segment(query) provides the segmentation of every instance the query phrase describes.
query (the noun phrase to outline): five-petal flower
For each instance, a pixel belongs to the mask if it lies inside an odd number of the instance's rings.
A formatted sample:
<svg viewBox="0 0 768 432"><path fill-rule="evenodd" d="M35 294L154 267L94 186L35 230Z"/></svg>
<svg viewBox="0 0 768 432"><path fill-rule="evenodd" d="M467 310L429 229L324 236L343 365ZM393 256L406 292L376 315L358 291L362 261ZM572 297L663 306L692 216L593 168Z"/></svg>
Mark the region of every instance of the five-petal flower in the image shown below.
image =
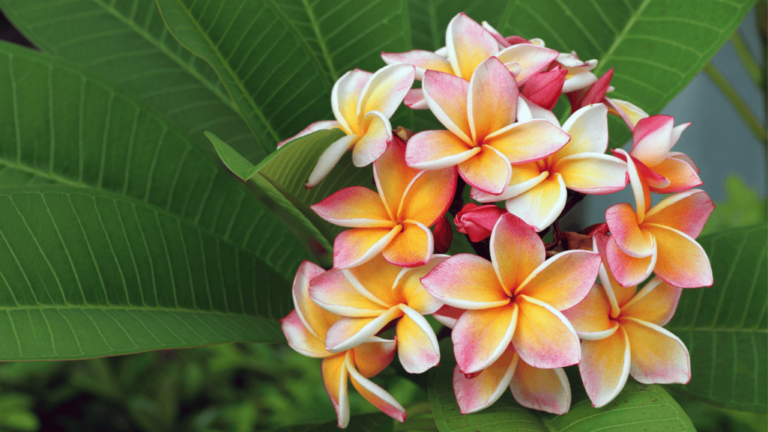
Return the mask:
<svg viewBox="0 0 768 432"><path fill-rule="evenodd" d="M579 341L574 329L560 311L572 307L583 299L595 281L600 263L600 254L577 250L560 253L546 262L544 244L535 232L519 218L510 214L504 214L494 228L490 242L491 262L475 255L458 254L440 263L421 280L425 288L436 298L447 305L466 310L457 321L452 333L454 351L461 374L473 374L491 366L505 351L511 342L518 356L531 366L550 369L577 364L580 357Z"/></svg>
<svg viewBox="0 0 768 432"><path fill-rule="evenodd" d="M687 288L709 286L713 283L711 266L705 251L695 240L701 232L714 207L710 197L703 191L696 188L667 197L645 213L643 201L637 201L637 214L630 204L623 203L612 206L606 212L606 222L611 235L606 247L607 262L618 283L623 286L633 286L646 279L652 271L665 281L675 286Z"/></svg>
<svg viewBox="0 0 768 432"><path fill-rule="evenodd" d="M618 285L606 265L601 265L600 280L602 285L596 284L582 302L563 312L573 325L582 340L582 359L579 368L587 393L595 407L605 406L619 394L629 375L644 384L686 384L691 377L689 353L680 339L662 327L672 318L683 289L664 282L661 278L654 278L638 292L636 286L624 287ZM608 240L606 234L598 233L593 238L595 247L604 257Z"/></svg>
<svg viewBox="0 0 768 432"><path fill-rule="evenodd" d="M299 353L309 357L322 358L321 369L323 381L337 414L339 428L346 428L350 417L347 387L348 379L363 397L383 412L401 422L405 419L406 414L404 408L388 393L382 388L368 379L376 375L388 366L393 359L397 348L397 342L372 336L353 348L343 351L330 352L325 349L326 334L331 326L341 318L324 310L311 300L309 290L311 280L324 275L324 270L315 264L304 261L299 268L293 284L292 294L295 309L281 320L282 329L290 346Z"/></svg>
<svg viewBox="0 0 768 432"><path fill-rule="evenodd" d="M436 335L423 315L432 314L442 307L442 303L433 297L424 289L419 280L447 257L442 255L432 257L427 265L415 268L403 268L391 264L379 256L358 267L342 270L334 269L312 280L310 294L317 305L342 317L329 328L325 341L326 349L333 352L348 350L370 339L391 322L396 321L397 348L400 362L408 373L422 373L439 363L440 354Z"/></svg>
<svg viewBox="0 0 768 432"><path fill-rule="evenodd" d="M383 68L374 73L363 71L358 69L348 72L338 79L332 90L331 99L335 121L325 121L313 123L296 135L278 144L279 147L290 141L318 130L339 128L347 134L329 146L320 157L306 184L308 188L316 185L332 170L347 151L353 149L352 160L356 167L367 166L382 155L393 138L391 125L389 120L403 100L413 84L415 71L413 67L408 65L392 65Z"/></svg>
<svg viewBox="0 0 768 432"><path fill-rule="evenodd" d="M416 133L408 142L406 154L407 164L414 168L429 170L441 169L457 165L462 178L473 187L491 194L500 194L508 184L512 171L510 164L519 164L538 160L551 154L563 147L569 141L569 136L559 128L546 120L533 120L515 123L518 107L518 90L516 80L498 58L491 57L478 66L470 81L441 72L427 71L423 83L424 94L431 111L448 130L435 130Z"/></svg>
<svg viewBox="0 0 768 432"><path fill-rule="evenodd" d="M585 106L575 113L564 123L563 130L571 136L571 141L555 153L537 162L514 167L508 186L500 195L489 194L473 188L470 196L480 202L491 202L506 200L506 207L509 212L516 215L540 232L551 225L564 209L568 189L587 194L609 194L623 189L627 185L626 163L617 158L604 154L608 146L608 133L607 108L602 104Z"/></svg>
<svg viewBox="0 0 768 432"><path fill-rule="evenodd" d="M421 171L407 166L405 162L405 145L396 138L384 154L374 164L374 180L378 193L361 186L342 189L311 207L322 218L337 225L352 228L339 234L334 241L334 268L351 268L362 264L381 253L390 263L406 267L420 266L428 262L433 252L433 234L429 229L447 210L453 200L457 178L456 169L452 167L431 171Z"/></svg>

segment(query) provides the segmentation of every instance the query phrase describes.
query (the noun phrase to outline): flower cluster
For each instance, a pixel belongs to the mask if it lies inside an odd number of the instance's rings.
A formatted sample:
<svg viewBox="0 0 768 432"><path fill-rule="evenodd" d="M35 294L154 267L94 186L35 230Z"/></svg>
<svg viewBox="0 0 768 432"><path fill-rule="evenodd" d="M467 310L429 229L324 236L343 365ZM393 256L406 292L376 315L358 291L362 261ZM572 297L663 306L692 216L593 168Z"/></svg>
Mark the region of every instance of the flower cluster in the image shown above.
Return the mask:
<svg viewBox="0 0 768 432"><path fill-rule="evenodd" d="M361 186L342 189L311 207L323 220L347 228L335 239L331 271L305 261L299 269L293 285L294 311L281 321L290 346L304 355L322 358L322 376L342 428L348 424L347 378L362 396L385 413L402 422L406 410L382 388L370 380L397 356L405 372L417 374L436 366L440 359L438 339L426 315L450 328L456 362L452 384L462 414L490 407L509 386L515 399L525 407L560 414L568 412L571 398L569 382L562 368L577 364L588 395L597 408L616 398L630 375L640 383L686 383L691 378L688 351L680 340L662 327L673 315L683 288L712 286L712 271L706 254L695 240L714 207L706 192L693 188L702 184L696 167L686 155L671 150L689 124L675 126L671 116L650 116L631 103L609 97L612 69L598 78L593 72L598 62L547 48L542 40L503 35L461 13L448 24L445 49L381 54L388 65L373 73L354 69L337 80L332 93L333 121L316 122L292 139L321 129L338 128L347 134L326 149L306 183L309 188L319 183L348 150L356 167L372 165L375 190ZM557 226L558 217L586 194L609 194L623 189L630 183L636 203L614 205L606 211L605 222L579 233L562 233ZM412 109L429 109L446 129L395 133L389 119L402 103ZM632 151L608 150L608 113L621 117L633 134ZM449 248L453 232L445 213L452 209L456 231L467 235L478 254L440 255ZM564 94L572 111L562 125L551 111ZM464 184L475 202L461 207ZM545 244L541 238L554 225L554 242ZM670 195L652 207L651 192Z"/></svg>

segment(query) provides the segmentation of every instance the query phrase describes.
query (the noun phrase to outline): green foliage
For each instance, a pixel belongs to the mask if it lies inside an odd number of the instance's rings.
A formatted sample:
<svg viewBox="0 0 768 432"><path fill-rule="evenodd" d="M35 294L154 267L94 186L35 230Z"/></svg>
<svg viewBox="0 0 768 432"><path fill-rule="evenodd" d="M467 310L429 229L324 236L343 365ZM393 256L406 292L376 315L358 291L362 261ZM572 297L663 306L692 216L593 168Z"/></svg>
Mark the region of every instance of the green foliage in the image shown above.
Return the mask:
<svg viewBox="0 0 768 432"><path fill-rule="evenodd" d="M259 160L267 155L241 118L227 91L221 85L213 68L182 47L168 32L153 0L76 0L64 2L56 0L1 0L0 8L34 44L49 53L73 63L115 84L180 126L181 130L199 147L212 153L209 143L202 133L206 130L212 130L250 159Z"/></svg>
<svg viewBox="0 0 768 432"><path fill-rule="evenodd" d="M588 432L599 430L623 432L657 430L680 431L695 431L689 419L673 398L658 385L642 385L630 379L615 400L604 408L593 408L583 388L577 368L567 368L572 391L572 401L569 413L560 416L523 408L514 399L508 390L491 408L469 415L460 414L452 386L452 376L455 363L451 341L447 339L441 341L441 363L429 373L429 393L436 425L441 432L472 430L489 430L489 424L496 430L522 430L548 432L559 431Z"/></svg>
<svg viewBox="0 0 768 432"><path fill-rule="evenodd" d="M733 409L768 412L768 371L765 366L765 360L768 356L768 320L766 312L768 278L767 253L768 225L764 224L727 231L702 237L698 240L707 253L711 262L715 283L713 287L684 291L675 315L667 327L685 343L690 353L692 373L691 381L686 386L673 386L676 392L720 406Z"/></svg>
<svg viewBox="0 0 768 432"><path fill-rule="evenodd" d="M136 200L75 188L54 186L5 188L0 193L0 238L0 255L5 265L2 274L2 316L0 323L8 342L0 346L0 360L73 359L234 341L277 342L284 340L276 319L286 315L293 307L286 281L250 252L182 220L177 216Z"/></svg>

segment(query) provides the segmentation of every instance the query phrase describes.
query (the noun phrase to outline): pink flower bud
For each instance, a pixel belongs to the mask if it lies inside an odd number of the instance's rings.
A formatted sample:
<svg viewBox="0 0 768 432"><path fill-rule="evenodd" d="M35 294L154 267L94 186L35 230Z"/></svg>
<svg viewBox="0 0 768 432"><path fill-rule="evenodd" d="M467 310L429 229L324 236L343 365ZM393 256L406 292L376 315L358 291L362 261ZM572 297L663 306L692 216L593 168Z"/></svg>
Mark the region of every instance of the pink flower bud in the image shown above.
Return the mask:
<svg viewBox="0 0 768 432"><path fill-rule="evenodd" d="M433 236L434 238L434 251L439 254L446 253L450 247L453 236L452 228L446 216L439 217L434 228Z"/></svg>
<svg viewBox="0 0 768 432"><path fill-rule="evenodd" d="M522 94L531 101L536 104L547 110L552 110L556 104L561 92L567 75L567 71L557 66L549 71L537 74L529 78L522 90Z"/></svg>
<svg viewBox="0 0 768 432"><path fill-rule="evenodd" d="M493 204L488 204L480 206L469 202L457 215L454 220L458 231L469 236L470 241L474 242L478 242L490 237L493 228L496 222L506 211Z"/></svg>
<svg viewBox="0 0 768 432"><path fill-rule="evenodd" d="M600 103L604 99L610 85L610 81L613 74L613 68L609 70L587 89L583 89L569 93L568 92L568 97L571 103L571 110L574 112L583 107L592 104Z"/></svg>

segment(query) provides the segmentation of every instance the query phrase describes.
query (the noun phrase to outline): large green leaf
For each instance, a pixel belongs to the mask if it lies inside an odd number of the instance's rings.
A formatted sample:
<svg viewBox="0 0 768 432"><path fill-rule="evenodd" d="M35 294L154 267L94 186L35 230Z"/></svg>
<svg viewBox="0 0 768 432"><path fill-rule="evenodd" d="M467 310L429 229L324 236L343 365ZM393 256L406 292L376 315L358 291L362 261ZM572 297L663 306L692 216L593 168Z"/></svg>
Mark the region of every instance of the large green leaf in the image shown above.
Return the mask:
<svg viewBox="0 0 768 432"><path fill-rule="evenodd" d="M340 4L335 1L314 2L293 0L156 0L164 19L172 34L187 48L212 65L249 123L258 136L267 140L271 137L273 149L276 137L287 138L315 121L331 118L330 93L334 80L346 71L357 67L375 69L384 65L378 56L382 50L399 51L410 48L410 38L405 1L357 0Z"/></svg>
<svg viewBox="0 0 768 432"><path fill-rule="evenodd" d="M177 123L192 140L207 151L212 150L202 132L210 129L251 160L260 160L266 153L240 116L235 105L210 66L183 48L168 32L153 0L67 0L0 0L0 8L27 37L43 50L63 58L120 86L137 98Z"/></svg>
<svg viewBox="0 0 768 432"><path fill-rule="evenodd" d="M658 385L645 386L630 379L615 400L604 408L593 408L584 390L576 368L567 368L573 396L570 410L567 414L560 416L523 408L513 398L509 390L491 407L474 414L461 415L452 387L452 372L456 364L450 339L441 341L441 362L429 374L429 396L436 424L440 432L459 431L529 431L552 432L560 431L579 432L605 431L628 432L665 431L695 431L690 420L673 398Z"/></svg>
<svg viewBox="0 0 768 432"><path fill-rule="evenodd" d="M352 163L350 154L345 155L325 179L312 189L307 189L304 185L323 151L334 142L345 135L340 129L318 131L288 143L270 155L257 165L253 165L215 135L208 134L222 161L236 176L245 181L252 181L266 194L289 214L295 222L300 223L326 250L330 251L333 239L343 228L331 224L318 217L309 207L343 188L351 186L373 186L371 167L357 169Z"/></svg>
<svg viewBox="0 0 768 432"><path fill-rule="evenodd" d="M238 341L277 342L284 340L276 319L285 315L292 308L290 292L284 279L251 252L166 210L114 193L100 192L68 186L37 186L0 189L0 301L0 327L5 341L0 346L0 360L34 360L73 359Z"/></svg>
<svg viewBox="0 0 768 432"><path fill-rule="evenodd" d="M34 183L57 183L112 191L138 199L179 215L189 221L253 252L289 280L303 258L308 257L306 250L284 224L211 158L190 143L187 137L164 118L123 92L51 56L8 44L0 44L0 89L5 96L0 101L0 116L7 120L0 123L0 186Z"/></svg>
<svg viewBox="0 0 768 432"><path fill-rule="evenodd" d="M414 48L434 50L444 45L444 32L450 18L463 10L478 21L487 20L505 35L515 34L528 38L542 38L549 47L564 52L575 50L582 59L596 59L600 62L596 71L599 75L611 68L616 68L611 83L616 89L610 96L637 104L651 114L657 114L686 86L727 40L757 0L722 1L718 0L602 0L582 1L542 0L533 2L525 0L489 0L467 3L456 0L442 1L432 0L428 1L410 0L409 5L413 31ZM630 137L628 130L617 117L611 116L611 146L616 147L623 145Z"/></svg>
<svg viewBox="0 0 768 432"><path fill-rule="evenodd" d="M768 354L768 265L767 224L762 224L751 227L735 229L701 237L699 241L707 252L713 269L714 281L713 287L684 291L673 319L667 328L681 338L688 348L691 357L692 377L689 385L673 387L676 391L712 404L734 409L768 412L768 370L765 365Z"/></svg>

